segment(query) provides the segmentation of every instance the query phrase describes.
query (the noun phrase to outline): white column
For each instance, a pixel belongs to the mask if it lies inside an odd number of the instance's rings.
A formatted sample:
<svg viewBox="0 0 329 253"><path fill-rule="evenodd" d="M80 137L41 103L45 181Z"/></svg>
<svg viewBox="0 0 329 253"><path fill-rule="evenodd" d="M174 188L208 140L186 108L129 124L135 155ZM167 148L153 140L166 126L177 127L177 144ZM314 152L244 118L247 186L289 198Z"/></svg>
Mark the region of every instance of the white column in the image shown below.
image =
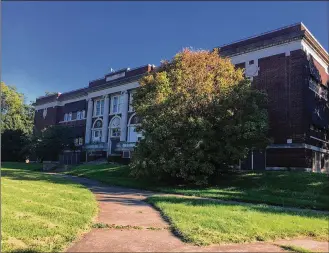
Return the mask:
<svg viewBox="0 0 329 253"><path fill-rule="evenodd" d="M109 96L107 95L105 95L104 108L103 118L102 135L101 141L104 142L106 142L108 133L108 128L109 112Z"/></svg>
<svg viewBox="0 0 329 253"><path fill-rule="evenodd" d="M120 141L126 141L127 139L127 129L128 111L128 93L127 91L123 91L121 94L122 98L121 111L121 130Z"/></svg>
<svg viewBox="0 0 329 253"><path fill-rule="evenodd" d="M87 115L86 124L85 138L85 142L86 144L90 143L92 121L93 107L93 100L90 98L88 101Z"/></svg>

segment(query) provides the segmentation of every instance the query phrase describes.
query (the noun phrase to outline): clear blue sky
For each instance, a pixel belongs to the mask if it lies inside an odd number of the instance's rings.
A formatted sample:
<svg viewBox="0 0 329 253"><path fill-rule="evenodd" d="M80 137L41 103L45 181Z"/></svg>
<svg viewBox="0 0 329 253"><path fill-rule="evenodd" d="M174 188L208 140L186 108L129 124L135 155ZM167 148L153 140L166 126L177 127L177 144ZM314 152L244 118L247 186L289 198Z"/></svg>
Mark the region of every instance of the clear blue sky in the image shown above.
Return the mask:
<svg viewBox="0 0 329 253"><path fill-rule="evenodd" d="M306 25L322 45L328 50L328 3L324 2L120 2L80 2L2 2L2 80L11 85L15 86L28 97L28 101L32 100L48 91L56 91L63 92L87 86L89 81L101 77L112 68L117 69L125 67L134 68L148 63L158 65L162 59L169 59L177 52L185 47L190 47L207 49L270 30L301 21Z"/></svg>

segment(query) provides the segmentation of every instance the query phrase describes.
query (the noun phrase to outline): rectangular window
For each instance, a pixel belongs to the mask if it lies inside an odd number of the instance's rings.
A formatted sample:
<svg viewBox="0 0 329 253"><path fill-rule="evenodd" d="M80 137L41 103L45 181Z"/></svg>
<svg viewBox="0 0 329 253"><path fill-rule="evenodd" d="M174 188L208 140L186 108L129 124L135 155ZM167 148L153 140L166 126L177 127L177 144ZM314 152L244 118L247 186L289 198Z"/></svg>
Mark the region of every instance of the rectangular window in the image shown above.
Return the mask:
<svg viewBox="0 0 329 253"><path fill-rule="evenodd" d="M68 121L68 114L65 114L64 117L64 121Z"/></svg>
<svg viewBox="0 0 329 253"><path fill-rule="evenodd" d="M104 100L96 100L95 103L95 108L94 115L97 116L103 115L104 109Z"/></svg>
<svg viewBox="0 0 329 253"><path fill-rule="evenodd" d="M81 118L81 112L79 110L77 113L77 120L80 120Z"/></svg>
<svg viewBox="0 0 329 253"><path fill-rule="evenodd" d="M85 110L83 110L82 113L82 117L84 120L85 116Z"/></svg>
<svg viewBox="0 0 329 253"><path fill-rule="evenodd" d="M121 133L121 129L119 128L114 128L112 129L111 130L111 137L120 137Z"/></svg>
<svg viewBox="0 0 329 253"><path fill-rule="evenodd" d="M111 112L112 114L119 113L120 113L120 96L113 96L111 100L112 100L111 107Z"/></svg>
<svg viewBox="0 0 329 253"><path fill-rule="evenodd" d="M81 136L78 141L79 146L80 145L83 145L83 138Z"/></svg>
<svg viewBox="0 0 329 253"><path fill-rule="evenodd" d="M68 121L71 121L72 119L72 113L69 113L68 117Z"/></svg>

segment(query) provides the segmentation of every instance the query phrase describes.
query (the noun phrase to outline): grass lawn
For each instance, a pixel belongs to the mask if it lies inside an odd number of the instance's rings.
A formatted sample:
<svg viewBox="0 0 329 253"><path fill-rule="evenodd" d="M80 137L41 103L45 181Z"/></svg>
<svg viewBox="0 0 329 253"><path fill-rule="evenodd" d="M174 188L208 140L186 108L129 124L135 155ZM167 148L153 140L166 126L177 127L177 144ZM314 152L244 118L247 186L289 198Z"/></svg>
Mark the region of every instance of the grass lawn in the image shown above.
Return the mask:
<svg viewBox="0 0 329 253"><path fill-rule="evenodd" d="M291 238L301 236L311 237L315 239L324 240L328 240L328 225L329 219L327 215L306 211L300 211L296 212L288 211L278 207L275 208L264 205L246 205L220 204L213 201L205 200L190 199L178 197L153 196L147 200L161 211L171 222L173 230L177 231L184 240L199 245L204 245L226 243L236 243L258 241L264 241L285 238Z"/></svg>
<svg viewBox="0 0 329 253"><path fill-rule="evenodd" d="M118 165L103 164L101 165L81 165L66 173L70 174L95 179L109 184L137 188L161 191L169 193L175 193L193 196L206 197L227 200L234 200L255 203L263 203L289 207L296 207L329 210L329 179L328 175L303 172L283 172L275 171L253 172L237 174L230 174L222 176L217 182L216 186L201 188L193 188L184 186L178 187L166 186L165 183L161 184L148 181L135 179L129 176L129 167Z"/></svg>
<svg viewBox="0 0 329 253"><path fill-rule="evenodd" d="M1 214L2 222L1 226L2 236L1 251L6 252L57 252L62 250L81 233L91 227L92 220L95 216L97 212L97 203L92 193L81 185L36 171L43 165L37 164L9 163L2 163L1 174L1 198L2 210Z"/></svg>

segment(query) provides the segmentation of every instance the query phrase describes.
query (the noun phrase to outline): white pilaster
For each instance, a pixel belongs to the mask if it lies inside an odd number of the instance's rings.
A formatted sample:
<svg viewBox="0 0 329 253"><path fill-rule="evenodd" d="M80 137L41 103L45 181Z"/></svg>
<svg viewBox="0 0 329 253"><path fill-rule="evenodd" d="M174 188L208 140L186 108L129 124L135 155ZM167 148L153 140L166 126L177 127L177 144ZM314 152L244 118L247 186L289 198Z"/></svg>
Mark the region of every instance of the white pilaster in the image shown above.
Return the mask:
<svg viewBox="0 0 329 253"><path fill-rule="evenodd" d="M91 135L92 118L93 108L93 100L91 99L89 99L88 102L87 114L86 125L85 138L85 142L86 144L90 143Z"/></svg>
<svg viewBox="0 0 329 253"><path fill-rule="evenodd" d="M106 142L108 133L109 115L109 104L110 98L109 100L109 95L105 95L104 108L103 120L102 133L102 137L101 141L104 142Z"/></svg>
<svg viewBox="0 0 329 253"><path fill-rule="evenodd" d="M120 141L126 141L127 139L127 129L128 111L128 92L126 91L122 91L124 92L121 92L122 99L121 110L121 130Z"/></svg>

